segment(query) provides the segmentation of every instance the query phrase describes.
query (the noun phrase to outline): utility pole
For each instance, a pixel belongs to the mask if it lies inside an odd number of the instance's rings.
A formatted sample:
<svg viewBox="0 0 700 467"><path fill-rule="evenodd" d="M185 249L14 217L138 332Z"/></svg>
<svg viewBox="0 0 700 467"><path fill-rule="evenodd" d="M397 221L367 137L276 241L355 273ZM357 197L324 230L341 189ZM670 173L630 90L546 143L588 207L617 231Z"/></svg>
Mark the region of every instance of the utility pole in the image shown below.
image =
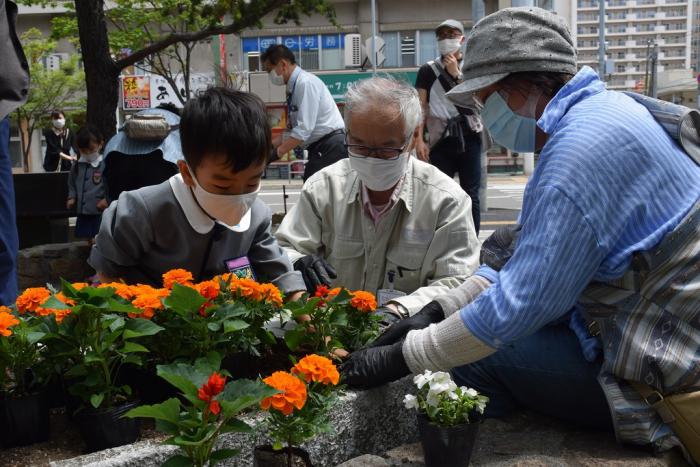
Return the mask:
<svg viewBox="0 0 700 467"><path fill-rule="evenodd" d="M605 35L605 0L598 0L599 4L599 76L601 80L605 81L605 64L606 58Z"/></svg>
<svg viewBox="0 0 700 467"><path fill-rule="evenodd" d="M371 0L371 16L372 44L371 48L372 64L373 75L376 75L377 70L377 66L376 39L377 32L376 21L376 0Z"/></svg>
<svg viewBox="0 0 700 467"><path fill-rule="evenodd" d="M644 94L648 96L651 94L650 89L649 75L650 59L651 58L650 51L651 43L652 43L651 39L647 39L647 47L645 65L645 71L644 90Z"/></svg>
<svg viewBox="0 0 700 467"><path fill-rule="evenodd" d="M657 61L658 63L658 45L655 41L653 51L651 57L651 62L652 68L651 72L652 74L652 78L651 97L657 98L658 78Z"/></svg>

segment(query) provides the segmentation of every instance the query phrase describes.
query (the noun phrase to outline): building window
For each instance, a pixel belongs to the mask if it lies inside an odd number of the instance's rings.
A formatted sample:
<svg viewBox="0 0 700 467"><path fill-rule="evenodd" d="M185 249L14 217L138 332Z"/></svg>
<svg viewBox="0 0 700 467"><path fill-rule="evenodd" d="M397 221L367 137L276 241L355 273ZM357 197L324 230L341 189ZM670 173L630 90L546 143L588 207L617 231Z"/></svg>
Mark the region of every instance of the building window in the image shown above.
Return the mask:
<svg viewBox="0 0 700 467"><path fill-rule="evenodd" d="M383 67L387 68L406 67L416 67L421 63L433 59L438 55L436 39L433 31L429 30L423 31L413 31L383 32L382 37L385 42L385 60Z"/></svg>
<svg viewBox="0 0 700 467"><path fill-rule="evenodd" d="M401 58L400 65L403 67L413 67L417 65L416 60L416 31L403 31L399 33L400 35L400 48Z"/></svg>

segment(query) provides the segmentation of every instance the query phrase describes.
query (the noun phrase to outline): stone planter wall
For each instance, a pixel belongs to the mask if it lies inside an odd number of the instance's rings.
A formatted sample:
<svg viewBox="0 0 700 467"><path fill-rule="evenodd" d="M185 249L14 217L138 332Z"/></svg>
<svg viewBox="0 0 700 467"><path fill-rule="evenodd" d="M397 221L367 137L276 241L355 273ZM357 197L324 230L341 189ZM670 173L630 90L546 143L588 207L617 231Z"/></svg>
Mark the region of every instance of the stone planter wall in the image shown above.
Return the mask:
<svg viewBox="0 0 700 467"><path fill-rule="evenodd" d="M404 394L414 389L410 377L369 391L348 391L332 412L332 422L336 433L319 436L303 447L309 451L315 467L335 466L349 459L368 453L379 454L401 445L414 442L418 439L415 413L404 408L402 401ZM52 467L76 467L80 466L101 467L159 467L177 448L150 441L144 441L63 461L50 463ZM237 448L241 450L240 455L218 465L233 466L252 466L252 453L255 446L269 443L267 438L257 429L253 434L230 433L221 435L218 448ZM253 425L260 423L265 416L258 412L242 418Z"/></svg>
<svg viewBox="0 0 700 467"><path fill-rule="evenodd" d="M40 287L50 283L56 285L60 285L60 277L72 282L82 281L96 273L86 262L90 252L90 246L86 240L78 242L42 245L20 250L18 254L18 283L20 292L29 287Z"/></svg>

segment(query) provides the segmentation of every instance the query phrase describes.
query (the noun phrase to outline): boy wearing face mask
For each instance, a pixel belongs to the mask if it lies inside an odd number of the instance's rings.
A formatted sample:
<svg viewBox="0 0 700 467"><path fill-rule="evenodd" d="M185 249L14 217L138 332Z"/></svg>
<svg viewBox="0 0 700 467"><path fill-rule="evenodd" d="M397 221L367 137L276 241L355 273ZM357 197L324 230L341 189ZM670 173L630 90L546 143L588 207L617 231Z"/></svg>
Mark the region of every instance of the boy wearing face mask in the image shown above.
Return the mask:
<svg viewBox="0 0 700 467"><path fill-rule="evenodd" d="M461 187L472 199L472 214L477 233L480 226L480 212L479 191L481 175L481 156L483 127L476 110L476 105L471 105L467 108L459 108L447 99L445 93L462 82L461 64L462 51L465 41L463 25L458 20L448 19L439 25L435 31L440 56L423 65L418 71L415 86L418 91L425 116L418 131L421 137L417 138L415 147L417 156L422 160L431 163L451 178L458 174ZM422 138L424 127L427 127L429 140L427 145Z"/></svg>
<svg viewBox="0 0 700 467"><path fill-rule="evenodd" d="M175 268L184 268L193 274L195 281L205 280L226 271L268 282L272 282L288 295L305 289L301 275L293 270L288 258L278 245L271 233L271 211L257 196L261 179L271 147L271 131L262 101L254 95L222 88L211 88L185 105L180 122L180 135L184 160L178 160L179 174L160 184L122 193L107 209L89 261L96 270L101 282L122 279L129 283L142 283L160 287L162 273Z"/></svg>
<svg viewBox="0 0 700 467"><path fill-rule="evenodd" d="M77 215L77 220L75 228L75 237L93 240L99 229L103 211L107 208L106 189L103 176L104 170L104 162L100 153L104 143L101 132L90 124L78 130L76 141L79 157L70 170L68 181L69 194L66 205L68 209L76 209Z"/></svg>
<svg viewBox="0 0 700 467"><path fill-rule="evenodd" d="M44 136L46 143L46 150L43 165L45 172L68 171L71 167L71 161L75 161L75 157L71 155L71 151L74 141L73 133L66 126L65 114L59 110L51 112L51 127L44 131Z"/></svg>

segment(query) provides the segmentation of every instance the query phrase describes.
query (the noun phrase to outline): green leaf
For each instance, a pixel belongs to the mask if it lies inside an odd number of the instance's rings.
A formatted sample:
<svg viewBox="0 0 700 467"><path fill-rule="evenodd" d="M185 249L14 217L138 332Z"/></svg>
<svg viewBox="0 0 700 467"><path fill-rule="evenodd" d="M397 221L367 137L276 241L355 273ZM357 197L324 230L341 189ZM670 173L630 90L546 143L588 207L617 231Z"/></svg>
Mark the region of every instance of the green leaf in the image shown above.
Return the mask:
<svg viewBox="0 0 700 467"><path fill-rule="evenodd" d="M164 329L164 328L146 319L137 318L127 320L124 333L124 339L154 335Z"/></svg>
<svg viewBox="0 0 700 467"><path fill-rule="evenodd" d="M226 334L242 330L248 328L250 325L244 321L240 320L228 320L224 322L224 333Z"/></svg>
<svg viewBox="0 0 700 467"><path fill-rule="evenodd" d="M65 374L66 377L71 378L75 378L87 375L87 370L85 366L86 365L79 364L75 365L68 370Z"/></svg>
<svg viewBox="0 0 700 467"><path fill-rule="evenodd" d="M71 308L71 307L55 297L56 296L52 296L46 300L42 306L43 308L58 309L64 310L67 309Z"/></svg>
<svg viewBox="0 0 700 467"><path fill-rule="evenodd" d="M263 399L279 393L279 391L259 381L254 381L246 379L240 379L229 382L225 387L218 399L222 406L223 412L226 417L232 416L247 408L257 404Z"/></svg>
<svg viewBox="0 0 700 467"><path fill-rule="evenodd" d="M99 394L93 394L90 398L91 405L96 409L100 406L103 401L105 396L103 392Z"/></svg>
<svg viewBox="0 0 700 467"><path fill-rule="evenodd" d="M329 322L334 325L339 326L347 326L348 322L348 317L346 311L342 309L335 309L331 314L329 318Z"/></svg>
<svg viewBox="0 0 700 467"><path fill-rule="evenodd" d="M300 345L309 340L309 337L306 330L300 327L286 331L284 338L286 344L290 350L294 351L299 348Z"/></svg>
<svg viewBox="0 0 700 467"><path fill-rule="evenodd" d="M149 349L142 345L134 342L128 341L126 341L121 349L121 352L125 353L148 352L149 352Z"/></svg>
<svg viewBox="0 0 700 467"><path fill-rule="evenodd" d="M217 462L236 456L241 450L235 449L222 449L211 452L210 456L210 460L212 463Z"/></svg>
<svg viewBox="0 0 700 467"><path fill-rule="evenodd" d="M109 328L111 332L115 332L120 329L124 327L125 323L125 319L121 317L118 317L118 318L114 320L110 323Z"/></svg>
<svg viewBox="0 0 700 467"><path fill-rule="evenodd" d="M107 300L107 306L111 312L126 313L139 313L142 311L130 304L126 304L121 302L117 300L110 296Z"/></svg>
<svg viewBox="0 0 700 467"><path fill-rule="evenodd" d="M175 455L167 460L167 461L163 463L161 467L191 467L194 465L193 461L189 458L183 455Z"/></svg>
<svg viewBox="0 0 700 467"><path fill-rule="evenodd" d="M252 432L252 427L240 420L234 418L230 420L225 424L221 428L221 433L235 432L250 433Z"/></svg>
<svg viewBox="0 0 700 467"><path fill-rule="evenodd" d="M221 324L217 322L210 322L207 324L207 328L212 332L218 332L221 328Z"/></svg>
<svg viewBox="0 0 700 467"><path fill-rule="evenodd" d="M37 343L43 339L47 334L48 333L42 332L32 331L27 333L27 340L29 344L33 345Z"/></svg>
<svg viewBox="0 0 700 467"><path fill-rule="evenodd" d="M177 425L179 420L180 408L180 401L176 398L170 398L162 403L153 405L145 405L134 408L125 414L124 417L131 418L152 418L158 420L162 420Z"/></svg>
<svg viewBox="0 0 700 467"><path fill-rule="evenodd" d="M201 306L208 301L195 290L189 287L182 286L178 284L174 284L171 293L164 301L165 306L166 306L179 314L193 313L197 313Z"/></svg>

